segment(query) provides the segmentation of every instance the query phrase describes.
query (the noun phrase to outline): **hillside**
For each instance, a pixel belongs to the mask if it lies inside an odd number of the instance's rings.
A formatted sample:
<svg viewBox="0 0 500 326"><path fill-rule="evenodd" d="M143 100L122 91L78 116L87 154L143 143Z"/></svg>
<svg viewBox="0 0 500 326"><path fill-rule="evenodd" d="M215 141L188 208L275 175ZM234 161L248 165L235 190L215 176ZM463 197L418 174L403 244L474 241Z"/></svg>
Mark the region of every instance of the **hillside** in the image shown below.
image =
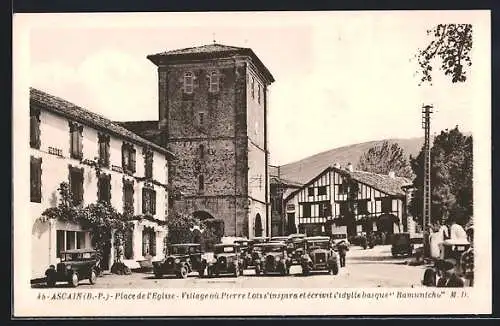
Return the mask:
<svg viewBox="0 0 500 326"><path fill-rule="evenodd" d="M381 144L384 140L374 141L350 145L333 149L331 150L316 154L298 161L286 164L280 167L280 172L282 177L294 181L305 183L314 177L327 167L336 163L346 166L350 161L355 167L362 154L375 145ZM399 139L386 139L391 142L397 142L407 155L411 155L416 156L420 150L425 139L422 136L417 138Z"/></svg>

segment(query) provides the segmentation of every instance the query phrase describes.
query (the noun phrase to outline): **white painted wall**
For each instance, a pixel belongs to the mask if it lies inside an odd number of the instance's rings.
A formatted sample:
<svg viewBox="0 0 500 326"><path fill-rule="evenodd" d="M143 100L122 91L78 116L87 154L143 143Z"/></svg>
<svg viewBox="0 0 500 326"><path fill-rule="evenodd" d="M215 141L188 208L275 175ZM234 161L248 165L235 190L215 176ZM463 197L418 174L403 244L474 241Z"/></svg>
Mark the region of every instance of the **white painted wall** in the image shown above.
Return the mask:
<svg viewBox="0 0 500 326"><path fill-rule="evenodd" d="M30 148L29 152L33 157L42 158L42 176L41 203L30 203L30 211L32 218L32 264L31 269L33 278L42 277L49 264L56 263L55 231L58 229L63 230L78 229L78 226L58 222L54 224L52 234L49 222L41 223L38 219L46 208L55 207L59 200L58 188L61 182L69 182L69 165L84 168L84 205L97 201L97 178L94 169L70 157L70 137L68 119L42 109L40 116L41 145L39 150ZM122 166L121 148L123 140L114 136L110 136L110 169L103 168L103 172L111 175L111 203L119 212L123 212L123 174L111 170L111 165ZM98 156L98 131L88 126L83 127L83 158L92 160ZM164 153L154 152L153 175L156 180L163 184L168 184L167 161ZM155 218L165 221L165 214L167 210L166 189L158 185L154 185L157 195L156 202L157 206ZM135 181L134 186L134 206L135 214L142 214L142 191L143 183ZM136 176L144 176L144 162L141 146L135 145L136 151ZM57 148L62 150L62 157L49 154L49 147ZM139 248L138 252L142 254L142 230L138 234L141 238L134 245L134 249ZM163 240L157 239L157 252L162 253ZM28 174L26 182L30 182ZM90 244L90 235L87 243Z"/></svg>

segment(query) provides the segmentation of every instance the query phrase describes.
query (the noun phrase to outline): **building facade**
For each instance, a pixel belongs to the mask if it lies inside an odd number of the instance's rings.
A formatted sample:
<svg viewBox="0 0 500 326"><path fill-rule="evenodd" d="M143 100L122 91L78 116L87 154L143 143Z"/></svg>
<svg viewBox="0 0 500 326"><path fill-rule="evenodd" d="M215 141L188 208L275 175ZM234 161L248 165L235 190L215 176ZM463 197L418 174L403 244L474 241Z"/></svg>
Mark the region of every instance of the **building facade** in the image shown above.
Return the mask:
<svg viewBox="0 0 500 326"><path fill-rule="evenodd" d="M285 200L292 192L301 188L303 184L282 178L279 166L275 166L269 165L270 181L271 214L271 236L282 236L292 234L297 232L297 229L294 214L286 213L286 205Z"/></svg>
<svg viewBox="0 0 500 326"><path fill-rule="evenodd" d="M58 189L62 182L67 182L71 191L74 203L78 205L86 205L100 201L108 202L119 212L127 210L135 216L144 217L133 221L134 229L127 237L125 244L124 262L132 268L147 255L160 257L163 251L164 238L167 231L163 223L168 210L166 203L168 178L167 166L172 154L165 149L100 116L69 102L36 89L30 88L30 153L31 157L30 178L30 208L32 219L32 278L43 277L48 265L57 263L62 250L71 249L92 248L92 235L79 224L52 219L46 220L40 218L45 209L57 206L60 199ZM114 259L115 251L111 244L100 265L105 269L109 269ZM92 164L97 158L101 164L101 172L97 174Z"/></svg>
<svg viewBox="0 0 500 326"><path fill-rule="evenodd" d="M350 236L362 232L379 231L388 234L412 231L412 220L408 215L408 206L411 196L411 181L405 178L395 176L394 174L384 175L361 171L355 171L350 163L346 168L342 169L338 165L327 168L299 189L287 197L285 201L287 215L294 216L299 232L314 235L345 230ZM347 217L354 215L353 219Z"/></svg>
<svg viewBox="0 0 500 326"><path fill-rule="evenodd" d="M268 137L267 125L268 99L268 87L275 79L251 49L212 44L198 47L176 50L147 56L158 67L159 89L159 123L149 131L147 122L128 122L124 124L127 128L156 139L178 158L169 165L170 182L182 195L172 199L172 208L179 212L192 215L199 218L218 218L224 221L225 236L246 236L251 237L269 234L270 230L269 206Z"/></svg>

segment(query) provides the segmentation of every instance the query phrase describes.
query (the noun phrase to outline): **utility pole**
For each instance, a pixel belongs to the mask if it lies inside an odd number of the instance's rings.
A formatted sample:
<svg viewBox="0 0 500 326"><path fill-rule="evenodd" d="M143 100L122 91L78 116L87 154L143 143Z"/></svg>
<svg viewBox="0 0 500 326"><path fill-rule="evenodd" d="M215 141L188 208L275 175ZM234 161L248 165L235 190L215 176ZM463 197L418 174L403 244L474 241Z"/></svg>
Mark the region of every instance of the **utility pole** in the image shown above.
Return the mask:
<svg viewBox="0 0 500 326"><path fill-rule="evenodd" d="M430 128L430 116L433 112L433 105L424 105L422 108L422 127L425 131L424 146L424 165L423 196L422 225L424 237L424 253L427 258L430 254L430 246L429 240L430 232L429 227L432 222L431 209L431 198L432 194L431 189L431 159Z"/></svg>

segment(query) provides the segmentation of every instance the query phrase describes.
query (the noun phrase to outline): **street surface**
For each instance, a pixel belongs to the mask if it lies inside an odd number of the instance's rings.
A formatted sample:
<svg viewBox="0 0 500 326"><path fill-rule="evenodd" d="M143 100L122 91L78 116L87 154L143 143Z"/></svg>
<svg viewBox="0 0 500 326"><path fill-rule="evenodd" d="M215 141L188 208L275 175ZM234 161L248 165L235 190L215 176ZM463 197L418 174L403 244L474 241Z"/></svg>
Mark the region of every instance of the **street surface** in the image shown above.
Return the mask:
<svg viewBox="0 0 500 326"><path fill-rule="evenodd" d="M118 275L108 274L98 278L95 285L90 285L87 280L82 280L78 289L99 288L234 288L316 288L361 287L420 287L424 270L424 266L410 266L405 263L411 258L392 258L389 246L377 246L372 249L363 249L354 245L347 253L346 267L340 269L339 274L334 276L324 273L312 274L308 276L301 276L301 266L292 266L289 276L256 276L253 270L245 270L244 275L237 278L230 276L225 276L218 278L198 278L198 273L191 273L187 279L178 279L174 277L166 276L161 279L156 279L152 273L132 273L132 275ZM64 288L69 286L63 283L58 283L57 287ZM41 284L33 287L46 287Z"/></svg>

